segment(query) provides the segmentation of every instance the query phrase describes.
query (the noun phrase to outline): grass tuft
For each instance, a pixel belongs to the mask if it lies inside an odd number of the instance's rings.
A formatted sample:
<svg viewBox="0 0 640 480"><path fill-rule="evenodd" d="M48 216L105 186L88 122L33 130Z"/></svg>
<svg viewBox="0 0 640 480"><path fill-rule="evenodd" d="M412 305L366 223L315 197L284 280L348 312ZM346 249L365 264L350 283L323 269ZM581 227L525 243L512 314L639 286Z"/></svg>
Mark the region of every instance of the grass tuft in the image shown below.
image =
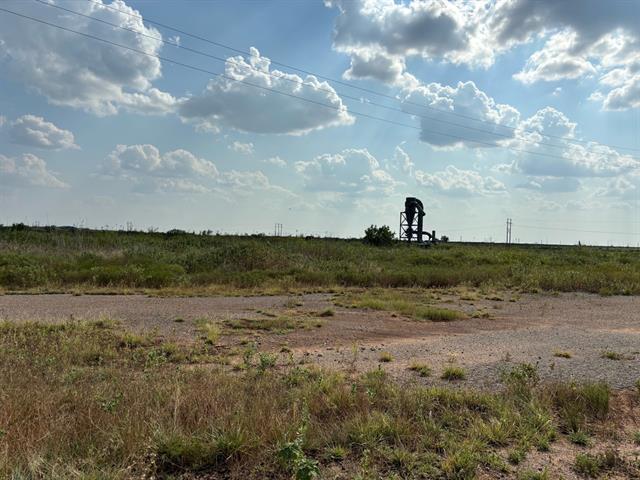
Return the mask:
<svg viewBox="0 0 640 480"><path fill-rule="evenodd" d="M384 363L392 362L393 360L393 356L388 352L382 352L379 356L378 358L379 362Z"/></svg>
<svg viewBox="0 0 640 480"><path fill-rule="evenodd" d="M567 351L557 351L553 353L554 357L564 358L568 359L572 358L572 353Z"/></svg>
<svg viewBox="0 0 640 480"><path fill-rule="evenodd" d="M444 370L441 376L442 379L451 381L462 380L466 379L466 373L464 369L460 367L456 366L447 366Z"/></svg>
<svg viewBox="0 0 640 480"><path fill-rule="evenodd" d="M608 351L603 351L601 355L601 358L603 358L616 361L623 360L625 357L621 354L617 352L613 351L610 351L606 350Z"/></svg>
<svg viewBox="0 0 640 480"><path fill-rule="evenodd" d="M548 480L551 478L546 468L540 471L526 470L518 474L518 480Z"/></svg>
<svg viewBox="0 0 640 480"><path fill-rule="evenodd" d="M415 362L410 365L409 370L416 372L419 376L423 377L427 377L431 375L431 369L428 365L421 363Z"/></svg>
<svg viewBox="0 0 640 480"><path fill-rule="evenodd" d="M588 434L581 430L577 430L570 433L568 439L573 443L577 445L583 446L587 447L590 443L590 440Z"/></svg>
<svg viewBox="0 0 640 480"><path fill-rule="evenodd" d="M211 345L215 345L217 343L222 332L220 326L216 323L210 320L202 318L204 319L196 319L197 330L201 333L203 340L207 343Z"/></svg>

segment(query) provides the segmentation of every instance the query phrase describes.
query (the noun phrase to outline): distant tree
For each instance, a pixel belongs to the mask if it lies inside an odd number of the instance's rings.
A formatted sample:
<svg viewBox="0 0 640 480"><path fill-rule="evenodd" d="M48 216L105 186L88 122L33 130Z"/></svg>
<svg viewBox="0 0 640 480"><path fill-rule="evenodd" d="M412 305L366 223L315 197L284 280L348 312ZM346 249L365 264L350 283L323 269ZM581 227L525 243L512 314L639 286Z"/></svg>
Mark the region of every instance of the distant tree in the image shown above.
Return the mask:
<svg viewBox="0 0 640 480"><path fill-rule="evenodd" d="M380 246L388 246L392 244L395 237L395 233L388 226L384 225L380 227L372 225L365 230L364 242L371 245Z"/></svg>
<svg viewBox="0 0 640 480"><path fill-rule="evenodd" d="M172 230L168 230L165 235L171 237L171 236L175 236L186 235L187 233L186 231L179 229L170 229Z"/></svg>
<svg viewBox="0 0 640 480"><path fill-rule="evenodd" d="M445 235L442 235L440 239L441 242L445 243L449 241L449 237Z"/></svg>

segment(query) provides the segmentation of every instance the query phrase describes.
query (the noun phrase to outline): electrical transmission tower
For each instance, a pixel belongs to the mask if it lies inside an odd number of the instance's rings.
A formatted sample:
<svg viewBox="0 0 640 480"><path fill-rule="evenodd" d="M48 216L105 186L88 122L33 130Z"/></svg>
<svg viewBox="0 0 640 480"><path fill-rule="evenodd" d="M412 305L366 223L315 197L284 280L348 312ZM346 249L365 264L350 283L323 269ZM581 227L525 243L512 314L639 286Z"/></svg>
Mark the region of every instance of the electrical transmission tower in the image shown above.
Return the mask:
<svg viewBox="0 0 640 480"><path fill-rule="evenodd" d="M512 220L511 218L507 218L506 227L506 242L504 242L508 245L512 243Z"/></svg>

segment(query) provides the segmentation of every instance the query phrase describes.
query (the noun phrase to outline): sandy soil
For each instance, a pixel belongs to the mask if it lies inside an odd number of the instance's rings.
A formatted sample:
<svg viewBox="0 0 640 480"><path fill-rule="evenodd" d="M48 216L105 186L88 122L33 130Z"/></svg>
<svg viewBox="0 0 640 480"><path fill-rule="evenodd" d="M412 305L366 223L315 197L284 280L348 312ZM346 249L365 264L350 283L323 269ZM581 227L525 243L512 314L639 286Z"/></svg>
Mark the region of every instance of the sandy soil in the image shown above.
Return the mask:
<svg viewBox="0 0 640 480"><path fill-rule="evenodd" d="M314 294L300 296L163 298L142 296L60 295L0 295L0 318L14 321L37 320L56 321L104 316L120 320L126 328L137 330L154 330L161 335L183 341L190 341L197 338L194 320L203 317L217 320L260 317L264 311L309 317L331 306L335 316L322 318L323 327L294 331L286 334L268 333L251 335L261 349L278 351L285 344L293 351L295 361L316 363L334 368L362 371L381 366L397 377L428 383L440 383L439 374L449 363L461 366L467 371L467 379L459 384L495 388L502 371L515 363L526 362L537 364L544 379L602 380L617 388L633 387L640 377L640 297L603 297L583 294L539 295L522 295L516 302L489 300L463 301L456 297L443 297L443 306L469 313L482 309L490 313L490 318L471 318L445 323L423 322L393 316L389 313L334 307L332 295ZM414 362L425 363L433 369L433 375L424 379L407 369ZM239 344L247 335L231 335L220 340L227 345ZM601 356L607 350L623 355L622 360L611 360ZM379 362L381 352L389 352L394 360L386 363ZM572 358L559 358L554 353L570 352Z"/></svg>

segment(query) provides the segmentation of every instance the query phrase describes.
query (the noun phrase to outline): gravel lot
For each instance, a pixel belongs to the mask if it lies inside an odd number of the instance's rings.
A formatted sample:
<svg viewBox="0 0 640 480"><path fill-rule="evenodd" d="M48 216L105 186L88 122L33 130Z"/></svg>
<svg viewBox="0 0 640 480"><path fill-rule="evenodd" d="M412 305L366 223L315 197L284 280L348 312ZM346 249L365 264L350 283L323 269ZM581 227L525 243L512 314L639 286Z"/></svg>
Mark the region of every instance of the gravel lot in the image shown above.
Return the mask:
<svg viewBox="0 0 640 480"><path fill-rule="evenodd" d="M381 366L397 377L427 383L441 383L440 372L451 363L466 369L468 379L458 384L494 388L503 369L518 362L536 363L544 379L602 380L617 388L631 388L640 378L640 297L603 297L583 294L539 295L523 295L515 302L486 300L466 302L454 297L443 298L443 306L468 312L481 308L491 313L490 318L472 318L444 323L422 322L396 317L386 312L338 308L333 306L331 294L315 294L302 296L161 298L137 295L125 296L81 295L0 295L0 318L15 321L35 320L56 321L104 316L120 320L127 329L156 331L160 335L190 342L198 337L193 320L202 317L216 319L260 317L260 311L305 315L312 315L331 306L336 315L322 319L323 327L281 334L265 333L253 336L261 349L278 350L285 344L291 349L297 361L316 363L334 368L360 371ZM430 365L434 374L423 379L407 369L414 361ZM220 341L229 344L240 343L240 335L232 335ZM613 360L602 357L606 351L619 353L623 359ZM381 352L391 353L392 362L379 363ZM556 352L570 352L571 358L555 357ZM292 310L291 301L302 304Z"/></svg>

